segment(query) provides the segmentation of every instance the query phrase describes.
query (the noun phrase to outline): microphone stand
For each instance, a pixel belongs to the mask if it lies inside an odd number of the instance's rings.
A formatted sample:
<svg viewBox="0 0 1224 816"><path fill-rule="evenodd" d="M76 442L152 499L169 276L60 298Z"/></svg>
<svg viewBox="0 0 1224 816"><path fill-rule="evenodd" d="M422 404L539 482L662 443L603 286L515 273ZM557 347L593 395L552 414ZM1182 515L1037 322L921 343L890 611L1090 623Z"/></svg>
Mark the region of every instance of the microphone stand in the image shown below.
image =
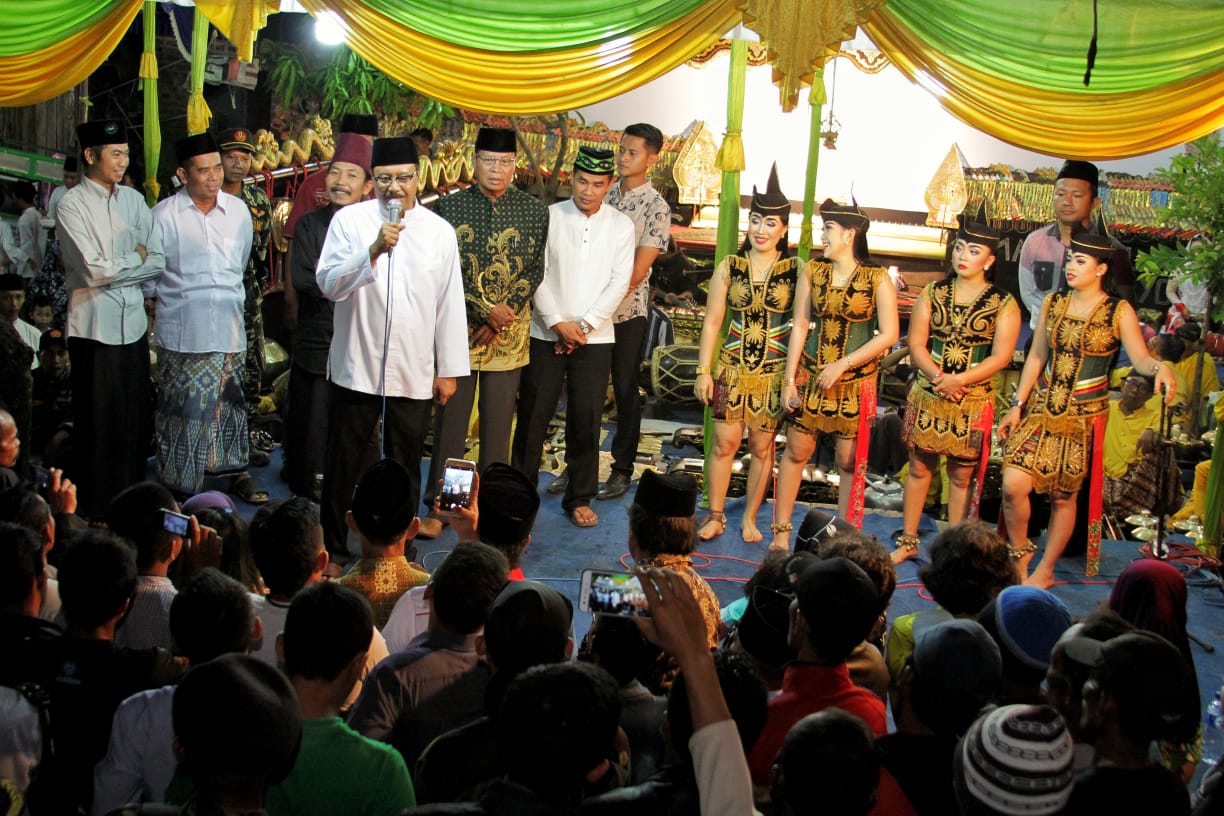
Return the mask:
<svg viewBox="0 0 1224 816"><path fill-rule="evenodd" d="M388 261L387 266L387 290L385 310L384 343L382 354L380 380L382 403L378 424L379 452L380 459L386 458L385 447L385 431L387 400L386 374L392 323L393 293L393 255L394 247L389 247L386 253ZM402 202L397 198L388 203L388 222L398 224L402 213Z"/></svg>

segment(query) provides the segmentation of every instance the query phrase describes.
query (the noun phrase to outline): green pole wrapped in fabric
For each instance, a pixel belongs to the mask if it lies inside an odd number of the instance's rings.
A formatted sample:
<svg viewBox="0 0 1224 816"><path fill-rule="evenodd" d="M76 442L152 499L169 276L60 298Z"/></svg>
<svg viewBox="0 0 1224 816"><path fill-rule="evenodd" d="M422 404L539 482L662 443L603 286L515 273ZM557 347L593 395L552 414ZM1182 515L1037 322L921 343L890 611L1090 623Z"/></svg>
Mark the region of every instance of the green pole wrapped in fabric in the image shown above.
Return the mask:
<svg viewBox="0 0 1224 816"><path fill-rule="evenodd" d="M209 23L203 13L197 8L194 14L191 63L191 89L187 109L187 121L188 135L194 135L207 131L212 114L203 96L203 87L207 53Z"/></svg>
<svg viewBox="0 0 1224 816"><path fill-rule="evenodd" d="M1216 431L1216 437L1214 442L1204 504L1205 512L1203 520L1205 541L1213 548L1217 557L1224 555L1224 480L1224 442L1221 437L1224 432L1224 425L1218 425Z"/></svg>
<svg viewBox="0 0 1224 816"><path fill-rule="evenodd" d="M815 190L818 172L822 114L823 106L826 100L822 68L814 73L809 94L810 115L809 140L803 202L803 218L797 256L805 263L809 260L813 241L813 227Z"/></svg>
<svg viewBox="0 0 1224 816"><path fill-rule="evenodd" d="M717 163L722 172L715 254L715 267L726 256L734 253L737 247L740 204L740 173L744 168L744 156L742 140L742 125L746 78L748 47L747 40L732 37L731 44L727 104L727 125L723 144L718 152ZM713 449L713 424L709 408L704 410L705 472L709 471L710 456ZM723 322L715 348L721 347L730 319L729 312ZM708 492L703 482L703 494L708 502Z"/></svg>
<svg viewBox="0 0 1224 816"><path fill-rule="evenodd" d="M158 4L156 0L145 0L143 11L144 45L139 71L144 97L144 153L146 173L145 188L146 200L150 207L157 203L160 191L157 176L161 147L161 136L158 94L158 66L156 58L156 16Z"/></svg>

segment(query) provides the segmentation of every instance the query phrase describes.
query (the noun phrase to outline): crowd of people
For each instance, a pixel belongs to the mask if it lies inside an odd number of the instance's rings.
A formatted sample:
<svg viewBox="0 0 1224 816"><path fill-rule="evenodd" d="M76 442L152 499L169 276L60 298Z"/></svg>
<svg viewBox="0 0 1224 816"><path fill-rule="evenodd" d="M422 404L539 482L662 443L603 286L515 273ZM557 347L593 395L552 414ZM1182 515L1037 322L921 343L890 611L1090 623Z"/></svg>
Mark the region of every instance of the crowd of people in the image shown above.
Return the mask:
<svg viewBox="0 0 1224 816"><path fill-rule="evenodd" d="M572 198L547 207L514 187L515 131L484 126L476 137L472 185L427 207L417 200L423 135L377 139L377 119L353 115L342 122L333 160L301 189L291 222L287 293L296 331L284 449L292 500L272 503L254 476L249 416L258 408L263 352L260 300L267 280L269 201L243 184L254 148L245 128L190 136L176 143L178 190L151 208L122 182L129 158L125 125L108 119L79 126L81 179L56 199L50 255L5 246L13 271L2 280L6 410L0 410L0 640L7 656L0 678L0 791L32 814L153 812L161 804L192 814L673 812L678 813L1086 813L1111 808L1189 814L1187 786L1200 755L1199 693L1185 628L1186 581L1174 566L1149 560L1129 565L1104 608L1077 623L1048 585L1074 527L1078 491L1112 502L1151 446L1134 417L1185 390L1174 370L1196 352L1146 340L1132 306L1108 285L1130 271L1117 244L1090 227L1096 167L1067 161L1055 188L1056 223L1032 235L1021 253L1021 296L1035 329L1011 408L996 424L1004 449L1002 538L975 520L995 419L995 375L1010 362L1023 326L1020 303L990 281L1000 234L969 221L956 236L948 279L927 285L915 304L907 341L916 379L905 408L902 436L910 457L903 526L893 551L859 532L879 363L901 337L895 285L868 252L869 216L856 204L823 203L820 259L800 264L787 245L790 205L773 172L763 194L754 188L745 243L712 274L694 391L714 417L703 521L693 476L644 471L632 500L626 543L641 588L614 600L611 577L593 587L605 610L577 645L570 599L521 570L540 504L538 471L558 398L565 392L566 473L550 484L574 526L598 525L592 502L628 492L642 411L635 379L645 330L651 266L667 243L668 207L646 178L664 144L651 124L626 127L618 152L583 146L572 164ZM724 534L731 462L746 437L751 460L741 537L751 543L783 431L767 555L739 601L724 608L692 562L697 543ZM949 527L932 540L921 578L940 608L888 621L896 565L919 550L918 520L940 457L947 457ZM813 509L792 543L792 516L803 472L822 434L832 434L839 481L837 523ZM479 407L480 462L467 506L438 512L444 461L462 455L474 405ZM67 311L59 328L54 297L31 300L32 334L18 315L46 265L60 265ZM1029 494L1050 494L1052 513L1041 562L1030 575ZM450 525L460 541L431 575L416 560L416 541ZM600 428L609 381L618 411L611 477L598 484ZM1131 360L1122 400L1110 406L1110 366L1120 347ZM1089 560L1099 542L1100 502L1090 504ZM1197 805L1204 814L1220 806L1210 778ZM261 507L248 527L229 495ZM435 442L425 486L420 471L429 431Z"/></svg>

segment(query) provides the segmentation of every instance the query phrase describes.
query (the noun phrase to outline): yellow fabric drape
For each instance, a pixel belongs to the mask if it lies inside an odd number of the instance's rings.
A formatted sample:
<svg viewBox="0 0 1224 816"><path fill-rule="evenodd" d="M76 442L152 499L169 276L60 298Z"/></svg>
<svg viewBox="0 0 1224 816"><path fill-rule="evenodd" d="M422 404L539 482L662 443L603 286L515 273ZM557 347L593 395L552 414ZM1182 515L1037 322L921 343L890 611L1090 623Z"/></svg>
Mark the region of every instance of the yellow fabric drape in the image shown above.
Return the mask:
<svg viewBox="0 0 1224 816"><path fill-rule="evenodd" d="M856 28L872 9L882 5L886 0L738 0L745 24L759 34L768 51L773 68L773 83L779 87L782 109L787 113L796 107L800 88L810 86L815 72L839 52L841 42L853 38Z"/></svg>
<svg viewBox="0 0 1224 816"><path fill-rule="evenodd" d="M279 11L281 0L195 0L196 7L237 49L239 61L251 62L257 33L266 26L268 16Z"/></svg>
<svg viewBox="0 0 1224 816"><path fill-rule="evenodd" d="M328 9L337 12L349 34L348 46L388 75L427 96L450 105L478 111L517 115L534 115L575 109L624 93L670 71L739 22L734 0L712 0L669 26L600 45L553 52L513 53L477 52L425 36L391 21L355 0L302 0L302 4L312 15Z"/></svg>
<svg viewBox="0 0 1224 816"><path fill-rule="evenodd" d="M873 41L911 81L936 96L941 106L961 121L1019 147L1065 158L1104 160L1129 157L1177 146L1224 127L1224 71L1141 91L1121 93L1061 93L1041 90L977 71L947 55L930 50L912 31L897 23L886 8L875 11L862 27Z"/></svg>
<svg viewBox="0 0 1224 816"><path fill-rule="evenodd" d="M209 23L198 6L194 13L191 60L191 87L186 112L188 135L195 135L207 131L212 115L211 111L203 95L204 76L206 63Z"/></svg>
<svg viewBox="0 0 1224 816"><path fill-rule="evenodd" d="M94 26L83 30L53 46L18 56L0 58L0 76L4 78L0 88L0 106L9 107L33 104L65 93L84 80L109 56L126 32L142 6L143 0L129 0L115 8ZM10 25L19 22L10 20Z"/></svg>

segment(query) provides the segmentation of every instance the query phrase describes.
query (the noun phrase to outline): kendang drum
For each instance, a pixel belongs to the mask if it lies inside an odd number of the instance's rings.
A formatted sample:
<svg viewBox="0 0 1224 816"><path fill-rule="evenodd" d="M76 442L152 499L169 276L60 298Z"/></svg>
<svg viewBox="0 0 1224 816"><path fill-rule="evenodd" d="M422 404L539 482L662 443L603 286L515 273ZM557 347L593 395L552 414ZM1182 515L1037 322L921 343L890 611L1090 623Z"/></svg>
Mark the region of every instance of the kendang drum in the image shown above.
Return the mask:
<svg viewBox="0 0 1224 816"><path fill-rule="evenodd" d="M656 347L651 355L650 369L652 392L658 398L670 404L678 405L698 403L694 393L699 355L699 347L691 345L669 345Z"/></svg>

